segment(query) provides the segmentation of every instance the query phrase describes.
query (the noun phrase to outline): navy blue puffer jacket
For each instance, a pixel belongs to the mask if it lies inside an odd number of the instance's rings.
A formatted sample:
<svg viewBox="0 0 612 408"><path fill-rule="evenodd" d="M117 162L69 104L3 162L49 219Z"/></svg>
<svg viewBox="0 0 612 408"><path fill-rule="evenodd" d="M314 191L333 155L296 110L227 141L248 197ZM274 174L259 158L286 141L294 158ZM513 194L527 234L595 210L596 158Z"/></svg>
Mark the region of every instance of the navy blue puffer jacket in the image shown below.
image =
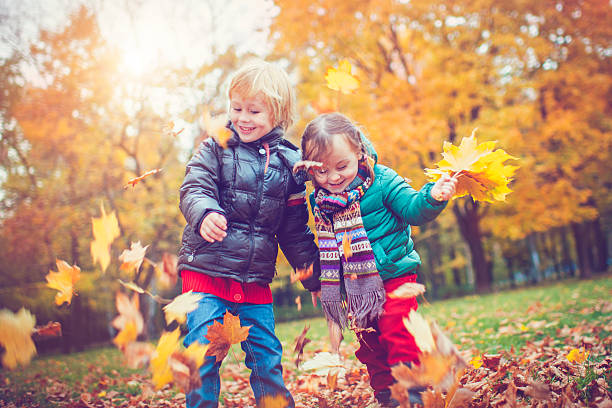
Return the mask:
<svg viewBox="0 0 612 408"><path fill-rule="evenodd" d="M270 283L275 274L275 265L279 246L293 267L301 268L314 262L318 266L318 249L314 241L314 236L307 224L308 210L304 199L305 185L292 175L293 164L301 158L298 148L283 138L282 128L276 128L256 142L243 143L235 133L224 150L213 138L205 139L187 165L185 178L180 189L180 208L187 222L183 235L179 258L179 272L185 269L203 273L215 277L228 277L243 283ZM200 226L205 216L213 210L225 216L228 223L227 236L220 242L209 243L199 235ZM306 289L317 291L320 285L317 267L311 278L302 282Z"/></svg>

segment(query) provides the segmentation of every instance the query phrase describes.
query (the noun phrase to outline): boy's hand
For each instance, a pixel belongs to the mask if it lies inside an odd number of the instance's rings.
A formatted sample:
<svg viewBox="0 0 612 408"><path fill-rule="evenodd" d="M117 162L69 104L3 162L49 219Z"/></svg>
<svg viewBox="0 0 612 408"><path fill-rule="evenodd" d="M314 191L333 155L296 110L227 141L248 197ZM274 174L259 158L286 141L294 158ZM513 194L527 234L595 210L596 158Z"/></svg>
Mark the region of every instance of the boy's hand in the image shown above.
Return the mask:
<svg viewBox="0 0 612 408"><path fill-rule="evenodd" d="M199 231L202 238L211 243L215 241L222 241L228 233L224 232L227 230L227 221L225 217L221 214L217 212L212 212L204 218Z"/></svg>
<svg viewBox="0 0 612 408"><path fill-rule="evenodd" d="M313 292L311 292L312 302L314 307L317 307L317 298L319 298L320 300L321 294L321 290Z"/></svg>
<svg viewBox="0 0 612 408"><path fill-rule="evenodd" d="M433 198L438 201L447 201L451 199L455 193L456 189L457 179L446 174L444 174L434 185L430 191Z"/></svg>

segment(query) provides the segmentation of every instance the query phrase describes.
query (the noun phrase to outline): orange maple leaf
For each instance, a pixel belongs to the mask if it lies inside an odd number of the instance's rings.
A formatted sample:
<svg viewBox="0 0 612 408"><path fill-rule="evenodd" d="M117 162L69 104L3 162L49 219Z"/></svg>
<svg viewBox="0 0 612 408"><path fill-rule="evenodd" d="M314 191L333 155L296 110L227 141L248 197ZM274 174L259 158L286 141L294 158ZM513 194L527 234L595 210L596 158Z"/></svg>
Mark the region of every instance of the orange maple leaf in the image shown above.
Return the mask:
<svg viewBox="0 0 612 408"><path fill-rule="evenodd" d="M225 312L223 319L223 325L217 321L213 321L213 325L208 326L208 332L205 337L210 341L209 347L206 353L206 356L216 356L216 362L219 362L223 360L227 354L231 345L234 344L239 343L247 339L249 330L251 326L243 327L240 324L240 320L238 316L235 316L228 311Z"/></svg>
<svg viewBox="0 0 612 408"><path fill-rule="evenodd" d="M295 362L297 368L302 359L305 345L312 341L306 337L306 334L309 329L309 325L305 325L305 326L302 332L295 340L295 344L294 353L298 353L297 354Z"/></svg>
<svg viewBox="0 0 612 408"><path fill-rule="evenodd" d="M165 125L162 129L162 134L166 136L171 136L175 138L185 129L183 128L176 132L174 130L175 125L173 121L171 121Z"/></svg>
<svg viewBox="0 0 612 408"><path fill-rule="evenodd" d="M297 282L299 280L304 280L312 276L313 272L313 264L311 264L307 267L301 268L290 272L290 282L293 283Z"/></svg>
<svg viewBox="0 0 612 408"><path fill-rule="evenodd" d="M463 137L458 147L448 142L444 142L442 155L443 159L436 164L437 169L425 169L426 174L431 180L436 181L445 173L457 179L456 193L453 198L457 198L470 194L473 199L487 202L500 201L505 201L506 195L513 191L507 186L518 167L504 164L507 159L517 160L517 158L510 155L501 149L494 150L496 142L492 141L478 144L474 130L470 137Z"/></svg>
<svg viewBox="0 0 612 408"><path fill-rule="evenodd" d="M110 246L113 240L120 235L119 225L114 211L108 215L105 213L104 206L101 204L101 210L102 216L98 218L92 217L92 227L94 239L91 243L90 249L93 260L94 263L99 262L102 268L103 274L110 263Z"/></svg>
<svg viewBox="0 0 612 408"><path fill-rule="evenodd" d="M327 87L333 90L339 91L345 94L349 94L359 88L359 80L351 74L352 66L348 60L344 59L339 62L337 70L332 67L328 68L325 78L327 82Z"/></svg>
<svg viewBox="0 0 612 408"><path fill-rule="evenodd" d="M160 168L158 168L149 171L137 177L131 179L124 185L124 189L127 189L131 184L132 188L138 183L143 180L147 177L158 173L162 171L164 169Z"/></svg>
<svg viewBox="0 0 612 408"><path fill-rule="evenodd" d="M145 256L146 251L149 245L142 247L140 241L136 242L132 242L129 250L125 249L121 254L118 259L122 262L120 269L128 272L134 271L138 271L142 263Z"/></svg>
<svg viewBox="0 0 612 408"><path fill-rule="evenodd" d="M200 124L209 136L214 138L221 147L225 148L227 147L227 143L233 134L231 130L226 127L228 119L226 115L217 115L213 117L208 109L204 109L200 118Z"/></svg>
<svg viewBox="0 0 612 408"><path fill-rule="evenodd" d="M65 301L70 305L73 294L73 286L80 278L80 268L75 265L71 266L65 261L57 259L56 264L59 272L55 272L50 270L48 275L46 275L47 285L50 289L55 289L59 291L55 297L55 303L58 305L62 305Z"/></svg>
<svg viewBox="0 0 612 408"><path fill-rule="evenodd" d="M353 254L352 248L351 247L352 239L352 235L349 235L349 233L345 233L343 236L342 241L343 255L344 253L345 259L346 259L350 258Z"/></svg>
<svg viewBox="0 0 612 408"><path fill-rule="evenodd" d="M22 308L16 314L7 309L0 310L0 345L4 348L4 352L2 356L2 365L10 369L14 369L18 364L26 366L36 353L36 348L31 337L35 324L35 317L27 310Z"/></svg>
<svg viewBox="0 0 612 408"><path fill-rule="evenodd" d="M161 285L167 288L173 287L176 283L178 278L178 272L177 268L178 264L178 257L165 251L162 256L162 260L160 265L156 267L156 271L158 274L159 281Z"/></svg>

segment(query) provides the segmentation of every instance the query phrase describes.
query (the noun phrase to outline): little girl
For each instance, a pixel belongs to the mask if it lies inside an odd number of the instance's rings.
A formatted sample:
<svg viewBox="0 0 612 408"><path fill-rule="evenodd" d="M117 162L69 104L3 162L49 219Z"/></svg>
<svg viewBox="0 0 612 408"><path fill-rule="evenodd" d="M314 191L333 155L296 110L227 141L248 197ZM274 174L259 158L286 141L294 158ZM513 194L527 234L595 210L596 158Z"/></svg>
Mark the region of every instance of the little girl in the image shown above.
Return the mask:
<svg viewBox="0 0 612 408"><path fill-rule="evenodd" d="M310 197L319 244L321 267L321 303L329 324L333 347L337 353L341 337L341 328L352 326L375 329L362 332L356 356L368 368L370 383L381 406L390 407L400 405L391 397L390 386L395 382L391 374L391 366L402 363L411 364L419 362L419 352L414 339L402 322L412 309L417 310L416 298L401 299L391 298L387 295L406 282L414 282L420 259L414 248L409 225L420 225L433 219L441 212L456 190L456 180L448 176L427 184L418 192L392 169L376 163L377 156L371 144L352 121L340 113L329 113L318 116L307 125L302 137L302 149L303 161L294 166L294 171L307 170L315 188ZM409 393L412 403L421 403L420 396L421 389L410 389Z"/></svg>

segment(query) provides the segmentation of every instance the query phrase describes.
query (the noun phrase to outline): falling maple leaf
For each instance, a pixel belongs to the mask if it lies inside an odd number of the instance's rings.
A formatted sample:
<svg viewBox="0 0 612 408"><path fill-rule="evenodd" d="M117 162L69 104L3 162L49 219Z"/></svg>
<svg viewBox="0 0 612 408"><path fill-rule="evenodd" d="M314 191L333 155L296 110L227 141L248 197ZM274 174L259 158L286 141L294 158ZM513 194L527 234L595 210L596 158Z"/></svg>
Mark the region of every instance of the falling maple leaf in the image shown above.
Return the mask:
<svg viewBox="0 0 612 408"><path fill-rule="evenodd" d="M92 217L92 227L94 239L91 243L90 249L93 260L94 263L99 262L102 268L103 274L110 263L110 246L113 240L120 235L119 225L114 211L107 215L102 204L101 205L101 210L102 216L98 218Z"/></svg>
<svg viewBox="0 0 612 408"><path fill-rule="evenodd" d="M266 408L284 408L288 406L287 400L284 396L280 394L274 395L264 395L260 400L257 407Z"/></svg>
<svg viewBox="0 0 612 408"><path fill-rule="evenodd" d="M200 300L204 297L200 294L189 291L178 296L170 303L163 307L167 325L175 319L180 325L186 321L186 314L196 309Z"/></svg>
<svg viewBox="0 0 612 408"><path fill-rule="evenodd" d="M74 285L80 278L80 268L75 265L71 266L65 261L57 259L56 264L59 272L50 271L46 277L48 287L59 291L55 297L55 302L58 306L66 302L70 305L73 294L73 289Z"/></svg>
<svg viewBox="0 0 612 408"><path fill-rule="evenodd" d="M408 318L404 317L403 322L407 329L414 338L417 346L422 352L432 352L436 347L430 327L428 323L419 313L412 309L409 314Z"/></svg>
<svg viewBox="0 0 612 408"><path fill-rule="evenodd" d="M295 298L295 302L297 306L297 310L300 311L301 311L302 307L301 297L299 295Z"/></svg>
<svg viewBox="0 0 612 408"><path fill-rule="evenodd" d="M474 200L489 202L498 201L505 201L505 196L512 191L508 186L518 166L504 165L505 161L510 159L515 160L519 159L510 155L501 149L494 150L496 142L491 141L478 144L475 134L475 129L470 137L463 137L458 147L448 142L444 142L442 155L443 159L436 163L437 169L426 169L427 176L433 181L438 180L443 174L447 174L457 179L456 192L452 199L457 198L470 194Z"/></svg>
<svg viewBox="0 0 612 408"><path fill-rule="evenodd" d="M351 246L352 240L352 236L351 236L347 233L346 232L343 236L342 241L342 245L343 253L345 257L345 259L352 257L353 253Z"/></svg>
<svg viewBox="0 0 612 408"><path fill-rule="evenodd" d="M158 168L149 171L137 177L131 179L124 185L124 189L128 189L130 185L134 188L136 184L145 179L145 178L158 173L162 171L164 169L160 168Z"/></svg>
<svg viewBox="0 0 612 408"><path fill-rule="evenodd" d="M10 369L14 369L19 364L24 366L28 364L36 353L36 348L31 337L35 324L35 317L26 308L21 308L16 314L7 309L0 310L0 345L4 348L4 352L2 356L2 365Z"/></svg>
<svg viewBox="0 0 612 408"><path fill-rule="evenodd" d="M33 336L38 339L61 337L62 335L62 325L58 322L49 322L43 326L38 326L34 328L32 335Z"/></svg>
<svg viewBox="0 0 612 408"><path fill-rule="evenodd" d="M418 296L423 294L426 290L424 285L419 283L413 282L408 282L403 284L388 294L389 298L410 298Z"/></svg>
<svg viewBox="0 0 612 408"><path fill-rule="evenodd" d="M228 142L232 135L232 131L226 127L228 120L225 115L217 115L212 117L209 110L205 109L202 113L200 123L201 127L205 130L207 134L215 139L220 146L226 148Z"/></svg>
<svg viewBox="0 0 612 408"><path fill-rule="evenodd" d="M198 368L196 365L195 361L179 351L173 352L168 361L172 376L172 381L175 386L184 393L187 394L192 390L201 387L201 379Z"/></svg>
<svg viewBox="0 0 612 408"><path fill-rule="evenodd" d="M302 369L307 370L313 370L316 375L327 377L332 370L334 372L339 371L343 376L346 370L346 369L340 358L339 354L327 352L319 352L314 355L312 359L305 361L302 365Z"/></svg>
<svg viewBox="0 0 612 408"><path fill-rule="evenodd" d="M298 353L296 357L295 362L297 368L302 359L305 345L312 341L305 336L310 327L306 324L302 332L295 340L295 344L294 353Z"/></svg>
<svg viewBox="0 0 612 408"><path fill-rule="evenodd" d="M307 279L312 276L313 272L313 264L311 264L307 267L301 268L290 272L290 282L293 283L297 282L299 280L303 280Z"/></svg>
<svg viewBox="0 0 612 408"><path fill-rule="evenodd" d="M199 367L203 364L206 352L209 346L208 344L202 344L197 341L195 341L187 347L187 349L183 353L194 361L197 367Z"/></svg>
<svg viewBox="0 0 612 408"><path fill-rule="evenodd" d="M328 68L325 78L327 82L327 87L345 94L349 94L359 88L359 80L351 74L352 66L348 60L344 59L339 62L337 70L332 67Z"/></svg>
<svg viewBox="0 0 612 408"><path fill-rule="evenodd" d="M136 340L138 335L136 324L133 320L129 320L124 326L113 340L113 342L119 349L123 349L126 345Z"/></svg>
<svg viewBox="0 0 612 408"><path fill-rule="evenodd" d="M151 356L155 349L155 348L151 343L147 342L142 342L134 341L128 343L121 349L124 355L127 367L134 369L147 366L150 362Z"/></svg>
<svg viewBox="0 0 612 408"><path fill-rule="evenodd" d="M164 332L161 336L155 350L152 354L150 368L153 374L152 380L156 389L160 389L165 385L172 382L173 379L172 370L169 364L170 356L177 350L179 346L180 328L176 328L173 332Z"/></svg>
<svg viewBox="0 0 612 408"><path fill-rule="evenodd" d="M178 279L178 258L176 255L166 252L164 252L162 256L162 260L160 265L156 265L156 271L158 274L159 281L162 286L166 288L173 287L176 283Z"/></svg>
<svg viewBox="0 0 612 408"><path fill-rule="evenodd" d="M120 279L118 279L119 283L123 286L128 289L136 292L141 294L145 293L145 290L143 289L135 283L133 282L125 282Z"/></svg>
<svg viewBox="0 0 612 408"><path fill-rule="evenodd" d="M247 339L249 330L251 326L244 327L240 325L240 320L238 316L235 316L228 311L227 310L223 317L223 324L219 323L219 321L215 320L212 325L208 326L208 332L205 337L210 341L209 347L206 353L206 356L216 356L216 362L219 362L223 360L227 354L231 345L234 344L239 343Z"/></svg>
<svg viewBox="0 0 612 408"><path fill-rule="evenodd" d="M133 271L138 271L142 263L145 256L146 251L149 245L142 247L140 241L136 242L132 242L129 250L125 249L121 254L118 259L122 262L120 269L129 273Z"/></svg>
<svg viewBox="0 0 612 408"><path fill-rule="evenodd" d="M117 292L116 297L116 307L119 314L112 322L113 327L119 330L123 330L129 322L132 322L135 326L137 333L141 333L143 329L144 325L143 319L139 309L139 297L138 293L134 293L131 300L127 295L121 292Z"/></svg>
<svg viewBox="0 0 612 408"><path fill-rule="evenodd" d="M162 134L166 136L170 136L174 138L176 138L182 131L183 133L184 128L180 129L177 133L174 130L175 125L173 121L169 121L162 129Z"/></svg>

